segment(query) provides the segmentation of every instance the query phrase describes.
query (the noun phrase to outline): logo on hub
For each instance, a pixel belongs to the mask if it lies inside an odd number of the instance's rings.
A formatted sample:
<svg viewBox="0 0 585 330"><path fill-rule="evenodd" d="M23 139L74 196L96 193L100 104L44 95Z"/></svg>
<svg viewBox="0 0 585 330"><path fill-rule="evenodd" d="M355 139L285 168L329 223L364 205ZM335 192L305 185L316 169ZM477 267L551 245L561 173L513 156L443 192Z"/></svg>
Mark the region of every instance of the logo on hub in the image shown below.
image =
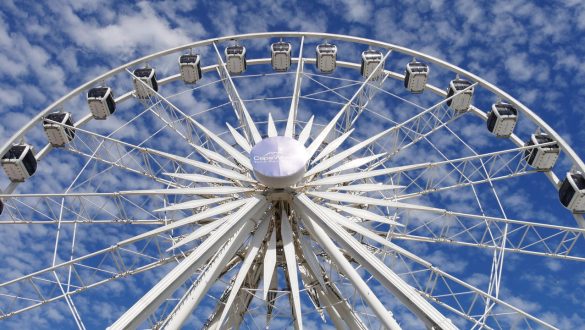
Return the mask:
<svg viewBox="0 0 585 330"><path fill-rule="evenodd" d="M289 160L294 158L289 155L276 151L274 152L268 152L263 155L254 155L253 160L257 163L271 163L285 160Z"/></svg>

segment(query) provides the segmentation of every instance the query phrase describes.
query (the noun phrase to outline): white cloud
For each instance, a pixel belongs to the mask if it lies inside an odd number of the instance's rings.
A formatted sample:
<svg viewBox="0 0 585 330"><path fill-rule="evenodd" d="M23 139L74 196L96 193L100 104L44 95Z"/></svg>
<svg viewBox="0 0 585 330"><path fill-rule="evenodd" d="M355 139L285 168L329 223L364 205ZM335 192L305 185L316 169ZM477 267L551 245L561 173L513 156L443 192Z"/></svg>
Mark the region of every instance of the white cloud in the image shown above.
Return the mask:
<svg viewBox="0 0 585 330"><path fill-rule="evenodd" d="M149 52L156 50L160 50L185 44L192 40L191 36L195 38L202 35L204 31L200 23L193 23L188 30L184 27L174 28L146 2L139 2L137 13L117 15L114 23L104 26L100 26L91 22L87 22L81 18L69 7L58 8L71 28L66 31L76 44L95 52L126 57L137 54L138 50Z"/></svg>

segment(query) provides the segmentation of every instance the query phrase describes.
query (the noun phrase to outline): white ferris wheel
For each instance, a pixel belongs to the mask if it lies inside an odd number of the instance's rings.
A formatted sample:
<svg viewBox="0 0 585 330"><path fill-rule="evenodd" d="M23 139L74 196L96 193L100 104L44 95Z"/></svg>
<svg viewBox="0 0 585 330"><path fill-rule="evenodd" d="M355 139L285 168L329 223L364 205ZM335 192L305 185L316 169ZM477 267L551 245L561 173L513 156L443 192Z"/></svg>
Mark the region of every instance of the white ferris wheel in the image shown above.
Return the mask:
<svg viewBox="0 0 585 330"><path fill-rule="evenodd" d="M507 258L555 259L570 263L584 261L585 164L553 128L517 100L482 78L442 60L408 48L369 39L321 33L278 32L238 35L200 41L143 57L112 70L80 86L38 114L1 147L3 176L0 225L43 230L28 247L41 246L53 256L39 268L23 272L3 272L0 285L0 323L63 303L76 328L86 329L101 286L118 293L100 299L110 303L109 329L175 329L185 325L203 329L278 328L401 329L413 324L430 329L527 329L556 328L537 313L532 314L506 299L515 288L502 289ZM540 218L535 211L518 217L508 195L526 182L532 182L563 208L560 223ZM475 267L484 280L471 282L449 265L466 256ZM435 251L448 251L442 262L426 258Z"/></svg>

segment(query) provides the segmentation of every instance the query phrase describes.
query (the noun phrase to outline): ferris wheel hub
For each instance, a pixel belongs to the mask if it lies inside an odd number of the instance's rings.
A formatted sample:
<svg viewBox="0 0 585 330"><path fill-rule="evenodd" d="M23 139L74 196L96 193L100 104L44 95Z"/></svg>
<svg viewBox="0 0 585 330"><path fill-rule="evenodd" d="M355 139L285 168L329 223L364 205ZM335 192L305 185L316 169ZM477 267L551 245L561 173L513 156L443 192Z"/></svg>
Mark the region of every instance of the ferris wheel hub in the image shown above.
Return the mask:
<svg viewBox="0 0 585 330"><path fill-rule="evenodd" d="M285 188L293 185L302 179L306 171L307 158L307 152L305 147L298 141L292 138L281 136L277 136L264 139L253 147L250 153L250 157L254 174L259 181L268 187L273 188Z"/></svg>

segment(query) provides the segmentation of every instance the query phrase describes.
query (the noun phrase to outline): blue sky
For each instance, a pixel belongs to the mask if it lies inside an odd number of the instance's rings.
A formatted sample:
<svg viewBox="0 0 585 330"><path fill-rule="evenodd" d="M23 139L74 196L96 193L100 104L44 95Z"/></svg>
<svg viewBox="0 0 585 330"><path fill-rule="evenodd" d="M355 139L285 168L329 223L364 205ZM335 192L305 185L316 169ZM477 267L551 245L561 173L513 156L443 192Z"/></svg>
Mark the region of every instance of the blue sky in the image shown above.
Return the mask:
<svg viewBox="0 0 585 330"><path fill-rule="evenodd" d="M529 107L566 139L581 157L585 156L581 146L585 144L585 113L581 107L585 102L585 66L580 62L585 56L585 45L581 42L585 27L585 5L582 1L530 2L509 0L485 1L417 1L415 5L407 1L355 1L347 0L230 2L226 1L176 1L127 3L120 1L64 1L46 2L4 0L0 6L0 140L5 141L33 116L70 90L104 72L135 58L193 41L237 33L292 30L338 33L381 40L421 51L453 63L494 83ZM507 272L506 295L519 306L565 328L583 327L582 316L585 267L580 263L511 255ZM8 262L0 270L2 280L48 266L52 252L55 229L44 228L2 229L3 236L10 247L1 253ZM73 298L89 328L102 328L118 316L122 306L128 307L158 275L152 274ZM554 192L542 176L537 182L523 178L508 186L501 186L510 206L510 213L522 219L533 217L572 226L570 215L556 203ZM419 248L405 244L466 279L480 284L486 282L478 270L486 274L484 261L473 261L476 251L429 247ZM5 321L8 328L37 325L41 328L75 328L63 302ZM88 243L82 247L88 252L115 242L119 234L116 228L82 229ZM473 123L453 127L467 138L475 138L474 144L489 150L483 139L485 134L475 134ZM461 201L461 194L438 199L428 199L429 203ZM63 175L61 184L72 179L70 171L52 169L55 174ZM79 159L67 158L71 171L81 168ZM119 121L111 121L104 130L111 130L120 125L125 116L121 115ZM142 132L134 128L124 136L130 141ZM161 61L162 75L177 69ZM62 161L56 155L46 161L56 168ZM286 105L275 102L268 111L278 112ZM248 95L261 95L265 90L247 89ZM163 145L173 137L163 136L155 145ZM45 167L40 173L50 177L52 172ZM204 108L209 100L199 100L198 107ZM112 174L114 182L123 173ZM129 229L125 235L139 230ZM113 82L123 87L125 82ZM272 86L270 81L261 87Z"/></svg>

